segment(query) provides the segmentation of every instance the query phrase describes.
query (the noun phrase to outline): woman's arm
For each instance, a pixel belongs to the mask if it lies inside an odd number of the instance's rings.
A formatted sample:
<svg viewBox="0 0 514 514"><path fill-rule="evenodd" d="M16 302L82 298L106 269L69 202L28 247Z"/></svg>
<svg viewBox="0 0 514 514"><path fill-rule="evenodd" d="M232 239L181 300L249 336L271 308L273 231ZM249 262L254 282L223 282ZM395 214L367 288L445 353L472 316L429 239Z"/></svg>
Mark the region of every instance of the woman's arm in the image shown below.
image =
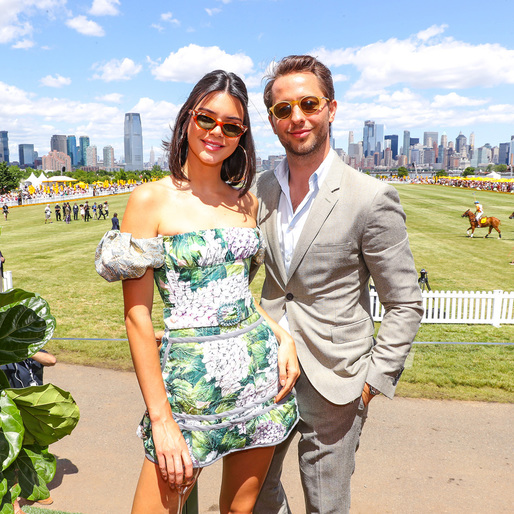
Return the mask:
<svg viewBox="0 0 514 514"><path fill-rule="evenodd" d="M300 374L300 370L294 341L290 334L285 330L268 315L260 305L257 305L256 308L267 321L275 335L279 344L278 355L279 380L282 388L275 398L275 403L277 403L289 394Z"/></svg>
<svg viewBox="0 0 514 514"><path fill-rule="evenodd" d="M156 343L151 317L154 287L153 278L153 270L149 269L142 278L124 280L123 285L125 323L134 367L152 425L152 432L159 469L164 480L168 481L171 487L192 477L192 463L186 443L177 424L173 419L171 408L166 393L160 367L159 353ZM158 200L155 194L155 188L144 188L140 187L131 194L123 219L122 232L131 232L134 238L155 237L157 233L158 220L152 207Z"/></svg>

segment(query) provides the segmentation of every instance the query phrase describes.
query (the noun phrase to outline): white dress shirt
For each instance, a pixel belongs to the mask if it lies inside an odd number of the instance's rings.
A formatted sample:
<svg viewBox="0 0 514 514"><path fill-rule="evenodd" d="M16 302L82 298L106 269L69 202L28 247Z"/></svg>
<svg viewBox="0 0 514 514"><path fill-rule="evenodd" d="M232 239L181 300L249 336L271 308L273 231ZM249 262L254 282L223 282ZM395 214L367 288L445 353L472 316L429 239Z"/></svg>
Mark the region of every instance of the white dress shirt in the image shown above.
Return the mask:
<svg viewBox="0 0 514 514"><path fill-rule="evenodd" d="M281 193L277 210L277 233L282 256L284 261L286 272L289 273L289 269L293 254L310 211L317 194L328 172L333 160L335 152L331 149L319 167L312 174L309 179L309 190L295 211L293 209L289 186L289 169L287 159L282 160L274 172L281 189ZM287 313L282 318L279 323L282 327L289 331L289 327L287 319Z"/></svg>

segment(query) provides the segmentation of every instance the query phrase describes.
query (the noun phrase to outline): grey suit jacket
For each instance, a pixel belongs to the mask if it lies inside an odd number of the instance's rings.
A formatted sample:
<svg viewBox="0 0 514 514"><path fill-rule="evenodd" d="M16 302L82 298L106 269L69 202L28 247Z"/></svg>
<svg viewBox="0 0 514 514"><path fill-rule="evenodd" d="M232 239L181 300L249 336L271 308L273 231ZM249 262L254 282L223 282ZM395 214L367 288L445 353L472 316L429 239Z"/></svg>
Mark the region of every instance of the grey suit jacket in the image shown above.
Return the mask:
<svg viewBox="0 0 514 514"><path fill-rule="evenodd" d="M394 188L355 170L336 157L315 199L286 274L277 236L276 213L281 190L273 172L265 172L258 176L254 190L259 200L258 223L263 231L267 244L265 263L266 275L262 293L262 306L276 322L287 312L289 324L303 370L314 387L333 404L346 404L360 396L366 381L391 399L423 314L421 295L405 225L405 216ZM371 314L368 281L371 274L386 313L375 341Z"/></svg>

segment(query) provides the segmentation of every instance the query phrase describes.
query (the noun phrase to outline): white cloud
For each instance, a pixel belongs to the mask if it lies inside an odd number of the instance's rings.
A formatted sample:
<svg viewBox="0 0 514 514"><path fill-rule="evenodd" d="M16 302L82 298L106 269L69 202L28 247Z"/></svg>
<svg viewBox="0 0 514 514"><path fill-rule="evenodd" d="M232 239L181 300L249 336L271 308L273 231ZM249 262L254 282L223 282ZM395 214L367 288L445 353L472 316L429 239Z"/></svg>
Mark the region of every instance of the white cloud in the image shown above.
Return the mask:
<svg viewBox="0 0 514 514"><path fill-rule="evenodd" d="M219 8L215 8L209 9L211 8L205 8L205 10L209 16L212 16L221 12L223 10Z"/></svg>
<svg viewBox="0 0 514 514"><path fill-rule="evenodd" d="M34 41L33 41L29 39L23 39L25 40L21 40L16 43L12 45L12 48L17 49L26 49L31 48L35 45Z"/></svg>
<svg viewBox="0 0 514 514"><path fill-rule="evenodd" d="M345 82L349 80L349 78L347 75L341 74L335 74L332 76L334 84L335 83L341 82Z"/></svg>
<svg viewBox="0 0 514 514"><path fill-rule="evenodd" d="M121 60L114 59L104 64L97 63L93 65L93 69L99 71L92 77L95 79L99 79L108 82L120 80L129 80L140 72L142 68L141 64L136 64L131 58L125 58Z"/></svg>
<svg viewBox="0 0 514 514"><path fill-rule="evenodd" d="M207 47L202 47L191 43L189 46L180 48L177 52L169 54L162 64L151 63L153 66L152 73L157 80L194 83L206 73L216 69L223 69L242 75L252 72L253 63L251 58L243 53L229 54L222 50L217 46Z"/></svg>
<svg viewBox="0 0 514 514"><path fill-rule="evenodd" d="M162 21L178 26L180 25L180 21L178 19L174 18L172 12L168 12L166 13L162 13L160 17Z"/></svg>
<svg viewBox="0 0 514 514"><path fill-rule="evenodd" d="M98 101L101 101L120 104L123 98L123 95L118 93L110 93L112 94L108 94L94 98Z"/></svg>
<svg viewBox="0 0 514 514"><path fill-rule="evenodd" d="M444 95L435 95L434 100L431 105L435 108L461 107L474 106L479 106L489 102L489 99L475 99L467 97L461 96L454 92Z"/></svg>
<svg viewBox="0 0 514 514"><path fill-rule="evenodd" d="M476 45L448 38L433 42L428 38L441 33L446 26L428 28L420 33L423 39L419 39L419 34L403 40L392 38L386 41L379 41L363 47L330 50L323 48L314 49L312 53L330 67L353 66L361 73L348 92L350 98L380 94L385 88L399 84L421 89L433 88L460 89L477 86L489 87L501 84L514 84L514 51L497 44L480 44Z"/></svg>
<svg viewBox="0 0 514 514"><path fill-rule="evenodd" d="M9 43L21 38L30 37L33 32L33 26L29 19L44 14L51 18L54 12L62 9L66 3L66 0L1 0L0 31L0 43Z"/></svg>
<svg viewBox="0 0 514 514"><path fill-rule="evenodd" d="M91 36L99 37L103 37L105 33L104 29L97 23L91 20L88 20L84 15L80 15L66 21L66 25L71 28L84 35Z"/></svg>
<svg viewBox="0 0 514 514"><path fill-rule="evenodd" d="M164 29L165 28L158 24L153 23L155 24L151 24L151 27L159 31L160 32L162 32Z"/></svg>
<svg viewBox="0 0 514 514"><path fill-rule="evenodd" d="M424 30L417 33L416 36L418 39L422 41L426 41L438 35L443 33L448 27L448 25L444 24L439 26L437 25L433 25L427 29Z"/></svg>
<svg viewBox="0 0 514 514"><path fill-rule="evenodd" d="M58 74L55 76L48 75L39 80L42 85L48 87L59 88L70 85L72 81L70 78L62 76Z"/></svg>
<svg viewBox="0 0 514 514"><path fill-rule="evenodd" d="M120 5L120 0L94 0L91 8L88 13L95 16L115 16L119 14L118 6Z"/></svg>

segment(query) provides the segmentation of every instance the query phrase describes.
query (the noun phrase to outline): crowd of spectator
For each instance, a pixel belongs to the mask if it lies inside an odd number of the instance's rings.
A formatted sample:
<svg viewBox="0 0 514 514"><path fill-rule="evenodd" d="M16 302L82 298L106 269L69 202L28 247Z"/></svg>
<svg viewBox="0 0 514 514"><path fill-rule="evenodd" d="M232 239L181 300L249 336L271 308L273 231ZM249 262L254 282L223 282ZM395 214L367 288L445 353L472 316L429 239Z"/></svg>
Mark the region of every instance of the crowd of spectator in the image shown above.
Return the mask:
<svg viewBox="0 0 514 514"><path fill-rule="evenodd" d="M441 177L434 182L434 183L445 186L454 187L466 188L478 190L493 191L510 193L514 193L514 181L506 179L496 179L488 180L483 178L477 179L473 178L453 177Z"/></svg>
<svg viewBox="0 0 514 514"><path fill-rule="evenodd" d="M136 185L130 184L119 185L114 183L107 187L103 186L89 186L85 188L75 187L61 187L57 194L53 188L40 188L30 192L28 186L15 191L0 195L0 205L8 204L8 206L19 205L30 201L30 203L40 203L56 201L74 197L78 198L88 196L101 196L129 192L133 190Z"/></svg>

